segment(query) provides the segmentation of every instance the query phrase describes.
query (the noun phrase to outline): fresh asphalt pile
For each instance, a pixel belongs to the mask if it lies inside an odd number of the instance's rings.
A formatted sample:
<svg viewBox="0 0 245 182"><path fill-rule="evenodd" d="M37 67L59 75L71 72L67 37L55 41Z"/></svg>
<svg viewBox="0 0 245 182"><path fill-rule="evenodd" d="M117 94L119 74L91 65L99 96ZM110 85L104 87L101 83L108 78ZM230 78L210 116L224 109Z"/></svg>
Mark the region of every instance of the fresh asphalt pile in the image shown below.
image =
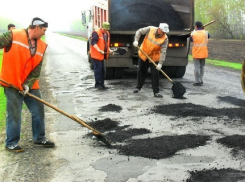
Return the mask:
<svg viewBox="0 0 245 182"><path fill-rule="evenodd" d="M236 170L228 169L221 169L219 170L216 169L212 170L194 171L190 172L191 176L191 177L187 179L187 182L236 182L245 179L245 172L240 171Z"/></svg>
<svg viewBox="0 0 245 182"><path fill-rule="evenodd" d="M161 159L170 157L175 155L178 151L190 148L194 148L205 145L211 140L211 136L203 135L196 135L192 134L186 135L169 136L147 137L143 139L132 139L132 137L151 133L151 131L143 128L137 129L133 129L128 125L121 126L120 122L111 120L109 117L103 120L97 120L90 123L90 125L104 132L106 132L114 144L110 149L117 149L119 154L129 156L135 156L153 159ZM224 97L218 97L219 101L232 104L238 108L226 108L216 109L190 103L185 103L165 105L159 105L153 108L150 112L160 114L176 117L172 120L178 119L178 117L192 117L192 120L200 121L205 117L211 117L218 122L224 122L228 123L233 118L237 118L237 122L244 124L242 120L245 116L245 105L243 101L234 97L228 96ZM218 169L215 168L211 169L205 169L198 171L190 171L190 177L186 180L189 182L202 182L207 181L211 182L222 181L237 181L245 179L245 172L231 169ZM245 147L245 136L241 135L231 135L216 140L216 142L228 148L232 148L231 152L234 157L239 157L238 153L241 155L245 155L244 151ZM120 112L123 108L117 105L109 104L98 109L102 112Z"/></svg>

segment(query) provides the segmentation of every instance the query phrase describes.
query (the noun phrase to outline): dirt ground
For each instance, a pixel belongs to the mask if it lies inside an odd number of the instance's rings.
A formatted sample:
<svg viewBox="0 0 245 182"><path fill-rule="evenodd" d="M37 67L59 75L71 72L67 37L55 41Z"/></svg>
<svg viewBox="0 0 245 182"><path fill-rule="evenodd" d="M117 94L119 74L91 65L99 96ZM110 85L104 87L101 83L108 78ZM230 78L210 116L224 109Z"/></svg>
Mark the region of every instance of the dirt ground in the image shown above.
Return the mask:
<svg viewBox="0 0 245 182"><path fill-rule="evenodd" d="M215 39L210 39L208 45L209 56L208 59L222 60L225 61L237 63L241 63L244 58L245 60L245 40L233 40ZM189 49L191 50L191 48ZM191 53L191 51L189 52Z"/></svg>

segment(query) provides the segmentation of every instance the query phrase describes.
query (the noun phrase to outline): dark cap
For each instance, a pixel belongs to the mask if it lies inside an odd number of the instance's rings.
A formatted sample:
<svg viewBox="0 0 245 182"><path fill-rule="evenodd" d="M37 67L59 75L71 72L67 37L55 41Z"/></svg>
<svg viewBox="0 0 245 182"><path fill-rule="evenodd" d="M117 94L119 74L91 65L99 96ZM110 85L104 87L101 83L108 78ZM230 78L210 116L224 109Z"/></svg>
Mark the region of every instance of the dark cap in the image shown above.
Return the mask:
<svg viewBox="0 0 245 182"><path fill-rule="evenodd" d="M201 28L203 25L201 21L196 21L195 24L198 28Z"/></svg>
<svg viewBox="0 0 245 182"><path fill-rule="evenodd" d="M34 18L33 18L30 25L34 26L32 25L36 26L34 25L39 25L44 27L48 27L48 23L42 20L41 18L36 17Z"/></svg>

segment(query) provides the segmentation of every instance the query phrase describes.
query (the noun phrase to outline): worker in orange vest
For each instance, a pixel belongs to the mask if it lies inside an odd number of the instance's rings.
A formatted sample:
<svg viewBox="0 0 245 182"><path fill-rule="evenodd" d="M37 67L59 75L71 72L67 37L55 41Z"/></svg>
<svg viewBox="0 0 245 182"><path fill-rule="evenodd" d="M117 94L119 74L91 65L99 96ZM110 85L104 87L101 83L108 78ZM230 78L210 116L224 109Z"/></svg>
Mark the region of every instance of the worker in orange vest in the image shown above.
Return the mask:
<svg viewBox="0 0 245 182"><path fill-rule="evenodd" d="M210 37L209 33L202 28L203 24L201 23L203 22L197 21L195 23L195 29L191 34L190 41L192 41L193 42L192 53L194 63L194 67L195 83L194 82L193 86L201 86L203 85L203 81L205 62L205 58L209 57L208 56L208 40Z"/></svg>
<svg viewBox="0 0 245 182"><path fill-rule="evenodd" d="M102 25L102 27L96 30L92 33L91 43L90 52L93 64L94 69L95 83L95 88L102 89L107 89L107 88L104 83L105 73L104 60L108 60L108 53L113 53L109 46L110 46L110 36L109 32L110 28L110 24L107 22L103 22Z"/></svg>
<svg viewBox="0 0 245 182"><path fill-rule="evenodd" d="M140 48L145 53L157 64L157 67L154 66L140 50L138 51L139 57L138 63L137 80L137 85L133 92L133 93L137 93L140 91L144 84L147 73L148 67L150 67L151 71L152 86L153 90L154 97L162 98L163 97L159 92L159 70L161 70L163 62L165 61L167 48L168 46L168 36L165 34L169 32L169 28L168 24L164 23L160 23L158 27L150 26L142 28L136 31L135 37L135 41L133 43L134 47L138 47L138 42L141 36L141 35L145 35L144 41L143 42Z"/></svg>
<svg viewBox="0 0 245 182"><path fill-rule="evenodd" d="M28 92L40 98L41 96L39 89L39 80L38 80L41 70L44 54L48 45L40 39L44 35L48 27L48 23L37 17L31 21L31 23L27 29L14 29L0 35L0 49L4 48L2 67L0 74L0 79L5 81L13 85L18 88L20 92L11 88L6 84L0 81L0 83L3 87L7 102L6 107L7 107L6 132L5 149L14 152L22 152L25 150L17 144L20 140L21 118L21 114L23 102L24 102L32 115L32 121L33 143L38 145L42 145L45 147L54 147L54 143L46 139L45 134L44 105L38 101L30 97L26 96L27 92Z"/></svg>
<svg viewBox="0 0 245 182"><path fill-rule="evenodd" d="M244 94L245 92L245 58L242 63L241 77L241 84Z"/></svg>

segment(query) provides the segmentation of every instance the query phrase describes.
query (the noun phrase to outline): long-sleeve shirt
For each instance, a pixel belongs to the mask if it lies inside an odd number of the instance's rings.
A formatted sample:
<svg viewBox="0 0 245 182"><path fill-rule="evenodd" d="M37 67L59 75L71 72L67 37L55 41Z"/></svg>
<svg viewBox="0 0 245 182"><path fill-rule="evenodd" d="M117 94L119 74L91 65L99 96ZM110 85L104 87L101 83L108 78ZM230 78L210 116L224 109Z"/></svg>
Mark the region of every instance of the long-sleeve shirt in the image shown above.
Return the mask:
<svg viewBox="0 0 245 182"><path fill-rule="evenodd" d="M160 56L159 63L162 64L163 64L164 60L165 61L167 53L165 52L167 52L168 42L168 37L163 44L162 44L160 52ZM158 27L149 26L148 27L140 28L140 29L136 31L135 37L135 41L137 41L138 42L141 36L142 35L144 35L148 34L151 28L156 28ZM157 32L156 34L156 38L158 38L157 36Z"/></svg>
<svg viewBox="0 0 245 182"><path fill-rule="evenodd" d="M41 61L30 73L24 82L23 85L27 85L31 88L35 81L38 80L39 76L40 76L42 64L43 60L41 60ZM5 48L6 48L7 51L11 49L12 41L12 33L13 32L10 31L0 34L0 49ZM26 33L29 41L29 37L27 29L26 28ZM36 48L33 55L32 53L32 56L34 56L36 52ZM31 52L31 48L30 46L30 50ZM7 60L10 61L12 60Z"/></svg>

